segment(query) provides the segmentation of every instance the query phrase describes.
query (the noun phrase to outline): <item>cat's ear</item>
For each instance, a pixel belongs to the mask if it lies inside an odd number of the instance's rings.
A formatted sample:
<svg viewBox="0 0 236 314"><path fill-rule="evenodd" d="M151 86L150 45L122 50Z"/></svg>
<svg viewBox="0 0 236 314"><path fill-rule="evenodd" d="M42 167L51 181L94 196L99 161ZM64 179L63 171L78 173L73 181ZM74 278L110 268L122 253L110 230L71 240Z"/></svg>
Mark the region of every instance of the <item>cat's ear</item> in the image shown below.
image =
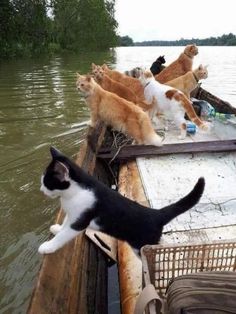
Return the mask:
<svg viewBox="0 0 236 314"><path fill-rule="evenodd" d="M90 82L91 80L91 76L89 75L86 76L86 81Z"/></svg>
<svg viewBox="0 0 236 314"><path fill-rule="evenodd" d="M78 79L79 78L81 77L81 76L78 71L76 74Z"/></svg>
<svg viewBox="0 0 236 314"><path fill-rule="evenodd" d="M96 68L97 66L93 63L91 64L92 70Z"/></svg>
<svg viewBox="0 0 236 314"><path fill-rule="evenodd" d="M53 159L55 159L55 158L64 156L61 152L52 146L50 148L50 152Z"/></svg>
<svg viewBox="0 0 236 314"><path fill-rule="evenodd" d="M201 63L198 68L199 70L203 70L203 65Z"/></svg>
<svg viewBox="0 0 236 314"><path fill-rule="evenodd" d="M105 63L100 67L104 70L108 69L108 67Z"/></svg>
<svg viewBox="0 0 236 314"><path fill-rule="evenodd" d="M65 164L59 161L56 161L54 168L55 173L56 171L56 176L61 182L66 181L69 179L69 170Z"/></svg>

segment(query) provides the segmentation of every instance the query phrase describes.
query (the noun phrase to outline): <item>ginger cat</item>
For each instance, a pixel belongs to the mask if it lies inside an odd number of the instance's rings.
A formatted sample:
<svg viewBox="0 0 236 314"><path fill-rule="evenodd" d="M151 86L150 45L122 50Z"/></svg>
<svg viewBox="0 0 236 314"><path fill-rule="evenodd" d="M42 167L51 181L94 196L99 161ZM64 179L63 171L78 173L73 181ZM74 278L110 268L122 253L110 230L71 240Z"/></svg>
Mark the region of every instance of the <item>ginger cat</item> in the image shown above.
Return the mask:
<svg viewBox="0 0 236 314"><path fill-rule="evenodd" d="M198 54L198 50L197 45L193 44L191 45L187 45L185 48L183 53L181 53L177 60L173 62L159 73L159 74L155 75L155 78L158 82L163 84L180 76L185 74L187 72L192 70L193 58Z"/></svg>
<svg viewBox="0 0 236 314"><path fill-rule="evenodd" d="M143 100L144 98L144 90L142 85L138 79L128 76L116 70L112 70L108 68L106 64L104 64L103 63L102 68L108 76L112 79L121 83L130 89L136 94L138 98Z"/></svg>
<svg viewBox="0 0 236 314"><path fill-rule="evenodd" d="M188 71L187 73L164 84L175 88L181 91L186 95L189 100L190 98L190 94L198 85L199 80L204 79L206 79L208 76L207 66L199 65L199 67L192 71Z"/></svg>
<svg viewBox="0 0 236 314"><path fill-rule="evenodd" d="M108 76L105 73L101 66L96 65L92 62L92 73L96 81L103 89L107 91L112 92L125 99L132 102L146 111L151 109L152 105L147 103L143 100L138 99L138 98L134 93L134 92L127 87L121 83L112 79Z"/></svg>
<svg viewBox="0 0 236 314"><path fill-rule="evenodd" d="M156 118L156 114L164 114L164 116L169 117L175 122L176 126L180 128L181 133L179 138L182 139L186 138L187 129L185 117L184 117L186 112L188 116L200 129L207 130L209 126L201 120L196 114L192 105L192 104L182 92L169 86L157 82L150 71L139 70L139 78L145 89L144 90L145 99L148 101L154 97L156 101L156 107L152 111L152 117Z"/></svg>
<svg viewBox="0 0 236 314"><path fill-rule="evenodd" d="M91 76L83 76L77 73L77 80L76 84L77 88L83 92L85 96L87 105L88 105L91 111L91 126L95 127L97 120L100 119L106 124L111 126L118 131L125 133L134 138L138 144L142 144L160 146L162 145L160 137L155 133L148 115L140 108L132 103L120 97L113 93L106 91L98 84L95 81Z"/></svg>

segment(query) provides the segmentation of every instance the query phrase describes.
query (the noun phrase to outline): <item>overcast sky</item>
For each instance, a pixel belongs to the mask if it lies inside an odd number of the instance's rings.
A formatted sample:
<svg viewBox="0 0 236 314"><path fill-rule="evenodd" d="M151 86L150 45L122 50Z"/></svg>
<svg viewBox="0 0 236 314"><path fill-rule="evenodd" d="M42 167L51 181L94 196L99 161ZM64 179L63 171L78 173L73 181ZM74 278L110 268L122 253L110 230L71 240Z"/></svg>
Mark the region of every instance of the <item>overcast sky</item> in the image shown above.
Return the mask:
<svg viewBox="0 0 236 314"><path fill-rule="evenodd" d="M129 35L134 41L155 40L177 40L185 37L185 39L215 37L230 33L236 34L236 1L234 0L173 0L116 0L116 20L119 22L118 33L121 36Z"/></svg>

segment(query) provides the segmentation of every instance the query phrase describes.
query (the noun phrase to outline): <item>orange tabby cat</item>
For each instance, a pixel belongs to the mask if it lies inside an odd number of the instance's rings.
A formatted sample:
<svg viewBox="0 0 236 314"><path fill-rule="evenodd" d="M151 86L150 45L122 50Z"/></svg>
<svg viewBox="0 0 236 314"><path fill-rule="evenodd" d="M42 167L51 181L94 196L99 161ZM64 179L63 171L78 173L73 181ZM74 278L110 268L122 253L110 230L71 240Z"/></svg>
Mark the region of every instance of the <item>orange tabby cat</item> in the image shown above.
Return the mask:
<svg viewBox="0 0 236 314"><path fill-rule="evenodd" d="M197 45L193 44L191 45L187 45L185 48L183 53L181 53L177 60L173 62L159 73L155 77L155 78L158 82L163 84L180 76L186 73L187 72L192 70L192 68L193 60L194 56L198 54L198 50Z"/></svg>
<svg viewBox="0 0 236 314"><path fill-rule="evenodd" d="M162 145L160 137L155 132L151 124L151 122L147 114L143 110L132 103L120 97L113 93L106 91L100 86L95 81L91 76L83 76L77 73L76 87L84 93L87 103L91 111L91 126L95 127L97 120L102 120L106 124L111 126L117 130L127 134L135 139L138 144L142 144L160 146Z"/></svg>
<svg viewBox="0 0 236 314"><path fill-rule="evenodd" d="M190 98L190 94L198 85L199 80L204 79L206 79L208 76L207 66L198 65L200 66L193 71L189 71L185 74L173 80L169 81L164 84L173 87L181 91L186 95L189 100Z"/></svg>
<svg viewBox="0 0 236 314"><path fill-rule="evenodd" d="M110 92L112 92L125 99L132 102L140 107L144 110L146 111L152 109L152 105L151 105L147 103L143 100L138 99L138 97L127 87L121 83L112 79L108 76L105 73L101 66L96 65L92 62L92 74L93 74L96 81L102 88Z"/></svg>
<svg viewBox="0 0 236 314"><path fill-rule="evenodd" d="M138 79L128 76L116 70L112 70L108 68L106 64L104 64L103 63L102 68L108 76L112 79L121 83L133 91L139 99L144 99L144 91L143 87Z"/></svg>

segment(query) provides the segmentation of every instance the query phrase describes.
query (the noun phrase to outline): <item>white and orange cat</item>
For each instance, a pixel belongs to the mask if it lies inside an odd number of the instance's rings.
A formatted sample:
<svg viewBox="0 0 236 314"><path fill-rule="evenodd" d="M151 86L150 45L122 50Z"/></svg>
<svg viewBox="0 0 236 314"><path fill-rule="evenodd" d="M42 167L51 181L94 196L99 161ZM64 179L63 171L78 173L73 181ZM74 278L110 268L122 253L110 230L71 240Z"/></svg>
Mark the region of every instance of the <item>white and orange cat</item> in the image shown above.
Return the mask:
<svg viewBox="0 0 236 314"><path fill-rule="evenodd" d="M181 91L185 94L188 99L190 99L190 94L198 85L200 80L205 79L209 76L208 75L207 66L199 65L199 67L192 71L189 71L185 74L173 80L169 81L164 84L173 87Z"/></svg>
<svg viewBox="0 0 236 314"><path fill-rule="evenodd" d="M147 103L143 100L139 99L133 91L121 83L110 78L105 72L102 68L102 67L93 63L92 64L92 74L94 77L97 83L105 90L114 93L123 98L127 100L132 102L143 109L145 111L152 109L152 105Z"/></svg>
<svg viewBox="0 0 236 314"><path fill-rule="evenodd" d="M179 138L182 139L186 138L187 128L185 117L185 112L191 120L193 122L201 129L208 130L208 125L201 120L196 114L192 105L192 104L182 92L169 86L157 82L150 71L140 70L138 75L141 82L144 87L144 94L147 101L151 101L154 97L156 101L155 109L152 110L151 115L152 120L154 120L157 114L164 114L164 117L168 117L174 121L177 127L179 127L181 133L180 134Z"/></svg>
<svg viewBox="0 0 236 314"><path fill-rule="evenodd" d="M149 116L140 108L134 104L120 97L113 93L106 91L98 84L95 81L92 77L88 75L84 76L77 73L77 79L76 86L84 95L91 112L91 126L94 127L99 119L107 125L109 125L115 129L132 137L138 144L142 144L160 146L162 145L162 140L155 132L151 123Z"/></svg>
<svg viewBox="0 0 236 314"><path fill-rule="evenodd" d="M143 87L138 79L124 74L116 70L113 70L109 69L107 65L103 63L102 68L108 76L112 79L121 83L130 89L136 94L139 99L144 99L144 92Z"/></svg>

